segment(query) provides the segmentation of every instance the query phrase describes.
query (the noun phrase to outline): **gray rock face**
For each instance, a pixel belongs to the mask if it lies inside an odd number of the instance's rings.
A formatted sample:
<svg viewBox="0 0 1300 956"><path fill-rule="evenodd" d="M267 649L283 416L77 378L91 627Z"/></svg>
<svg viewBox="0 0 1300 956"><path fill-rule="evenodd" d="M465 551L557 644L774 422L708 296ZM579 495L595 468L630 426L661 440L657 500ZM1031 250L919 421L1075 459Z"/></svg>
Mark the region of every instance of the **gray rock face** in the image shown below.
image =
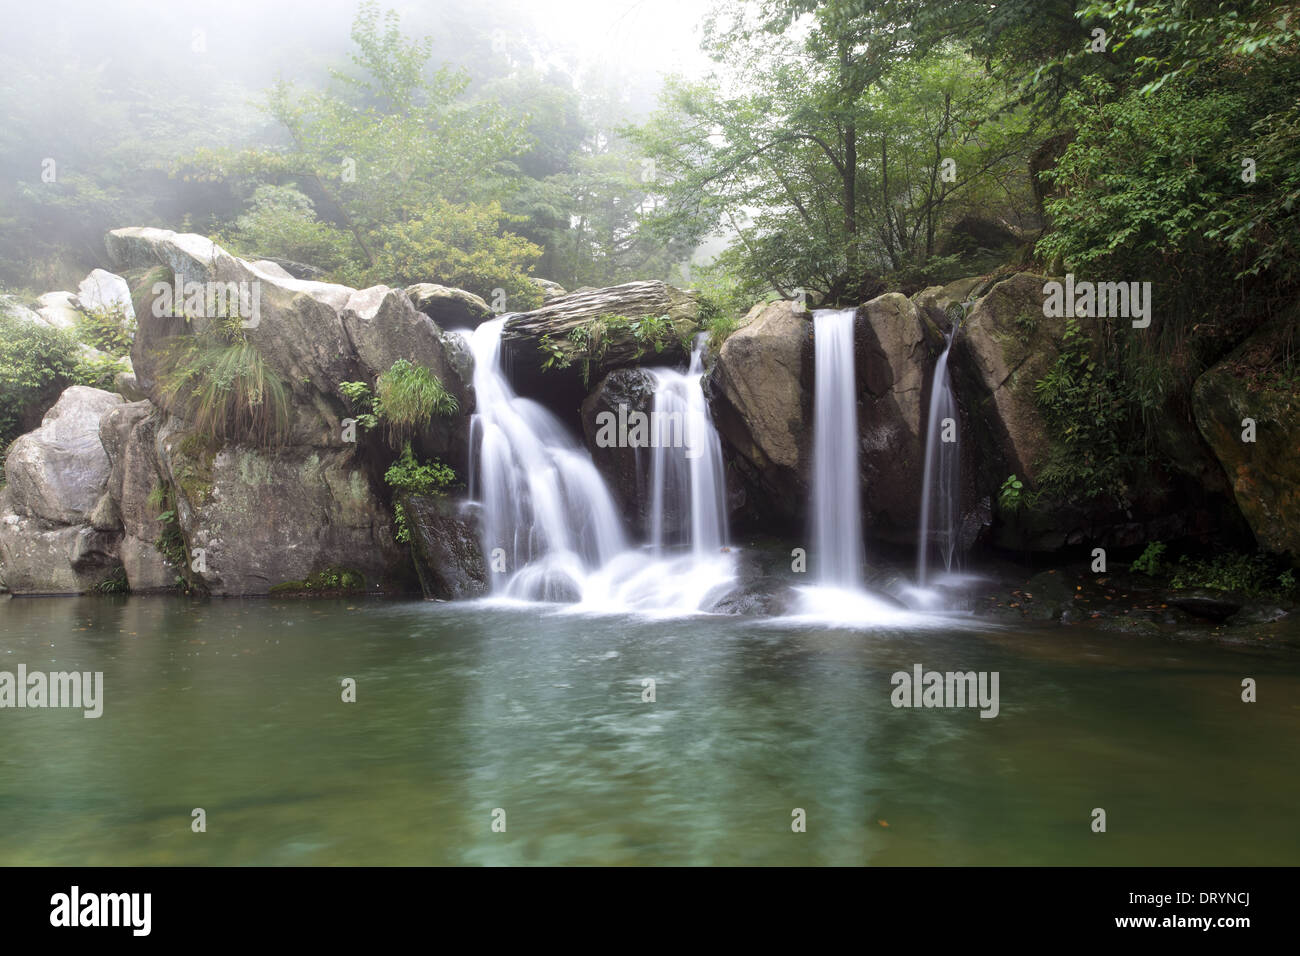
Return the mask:
<svg viewBox="0 0 1300 956"><path fill-rule="evenodd" d="M493 312L486 302L478 296L463 290L431 283L420 283L406 287L405 291L415 308L429 317L442 329L472 328L493 317Z"/></svg>
<svg viewBox="0 0 1300 956"><path fill-rule="evenodd" d="M412 552L425 596L432 599L455 600L482 596L488 592L487 569L481 550L477 524L468 504L447 499L412 495L404 497L404 504L412 530Z"/></svg>
<svg viewBox="0 0 1300 956"><path fill-rule="evenodd" d="M653 409L656 384L652 376L640 368L618 369L606 375L583 403L581 411L584 436L595 465L610 488L625 520L634 528L645 529L650 508L649 481L650 449L623 447L601 447L597 440L598 432L597 416L604 412L610 412L617 418L623 405L628 412L638 411L649 415Z"/></svg>
<svg viewBox="0 0 1300 956"><path fill-rule="evenodd" d="M930 385L936 354L917 307L902 295L891 292L861 306L855 318L855 367L858 390L859 473L863 489L863 516L872 536L907 545L915 541L924 468L924 435Z"/></svg>
<svg viewBox="0 0 1300 956"><path fill-rule="evenodd" d="M95 527L92 520L109 481L110 461L98 438L102 416L121 403L121 397L101 390L77 386L67 389L45 416L40 427L13 442L6 460L7 485L0 494L0 574L13 593L78 593L102 581L117 564L115 533Z"/></svg>
<svg viewBox="0 0 1300 956"><path fill-rule="evenodd" d="M119 547L119 554L130 588L137 593L172 588L180 570L167 562L155 545L165 527L157 518L161 509L154 497L154 491L162 482L161 470L157 458L156 437L160 414L149 401L136 401L110 410L101 420L100 439L111 463L111 471L105 499L112 505L104 507L117 518L117 529L122 535Z"/></svg>
<svg viewBox="0 0 1300 956"><path fill-rule="evenodd" d="M193 575L213 595L263 594L276 584L306 579L314 572L334 565L357 570L371 583L386 578L399 557L388 512L376 496L353 448L294 446L274 450L227 444L214 452L197 443L180 419L171 418L158 429L156 444L159 463L166 478L178 492L177 519L189 550Z"/></svg>
<svg viewBox="0 0 1300 956"><path fill-rule="evenodd" d="M802 521L812 446L812 313L796 311L796 303L780 301L754 306L739 329L726 339L705 387L729 464L738 471L737 480L746 488L745 507L762 516L772 515L791 523Z"/></svg>

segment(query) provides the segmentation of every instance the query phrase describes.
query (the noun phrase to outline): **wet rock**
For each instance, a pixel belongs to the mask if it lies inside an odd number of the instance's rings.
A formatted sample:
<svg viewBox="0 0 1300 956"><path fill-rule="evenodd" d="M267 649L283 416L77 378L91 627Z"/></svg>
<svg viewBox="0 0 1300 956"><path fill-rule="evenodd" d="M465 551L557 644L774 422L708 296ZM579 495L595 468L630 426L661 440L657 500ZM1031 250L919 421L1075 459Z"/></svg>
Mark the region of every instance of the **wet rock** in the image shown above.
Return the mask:
<svg viewBox="0 0 1300 956"><path fill-rule="evenodd" d="M1216 621L1223 621L1240 611L1249 599L1233 592L1208 589L1189 589L1170 592L1163 597L1163 602L1196 616Z"/></svg>
<svg viewBox="0 0 1300 956"><path fill-rule="evenodd" d="M453 600L483 596L488 592L487 568L482 555L477 523L472 506L466 502L424 496L408 495L403 500L412 537L412 550L422 589L427 598Z"/></svg>

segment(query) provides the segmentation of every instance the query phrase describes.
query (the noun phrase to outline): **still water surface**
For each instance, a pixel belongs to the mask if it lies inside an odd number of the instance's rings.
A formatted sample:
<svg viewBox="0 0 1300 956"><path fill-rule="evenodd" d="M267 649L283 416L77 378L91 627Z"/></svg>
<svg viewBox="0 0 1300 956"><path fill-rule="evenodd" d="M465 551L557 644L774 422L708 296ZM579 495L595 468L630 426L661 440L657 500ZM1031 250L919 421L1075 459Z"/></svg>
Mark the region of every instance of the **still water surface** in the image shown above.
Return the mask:
<svg viewBox="0 0 1300 956"><path fill-rule="evenodd" d="M103 671L105 714L95 721L74 710L0 710L0 864L1300 864L1300 656L1294 649L1216 646L1070 628L1000 629L992 625L854 630L713 618L647 621L629 617L578 617L545 609L423 602L84 598L7 600L0 604L0 669ZM894 709L889 676L919 663L928 669L1000 672L1000 715L981 720L976 710ZM1241 678L1257 679L1259 702L1241 703ZM807 811L807 833L790 832L793 808ZM207 833L191 833L191 810L206 810ZM1090 832L1092 809L1107 812L1107 833ZM341 702L341 681L357 680L357 703ZM493 809L506 810L506 833L491 832ZM655 679L656 702L642 702L644 678Z"/></svg>

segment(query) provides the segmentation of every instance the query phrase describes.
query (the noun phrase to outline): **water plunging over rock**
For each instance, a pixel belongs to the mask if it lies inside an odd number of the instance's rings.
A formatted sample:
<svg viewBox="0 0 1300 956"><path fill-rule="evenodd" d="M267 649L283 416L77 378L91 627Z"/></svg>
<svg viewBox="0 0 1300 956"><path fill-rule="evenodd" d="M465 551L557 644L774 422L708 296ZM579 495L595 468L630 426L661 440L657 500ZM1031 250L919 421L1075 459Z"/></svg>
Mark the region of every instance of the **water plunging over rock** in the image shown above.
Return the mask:
<svg viewBox="0 0 1300 956"><path fill-rule="evenodd" d="M855 588L862 583L863 545L859 490L857 408L855 391L854 332L855 309L819 310L814 313L815 384L812 510L812 556L818 582L826 587Z"/></svg>
<svg viewBox="0 0 1300 956"><path fill-rule="evenodd" d="M576 611L604 612L685 613L707 609L727 591L735 576L731 555L722 550L721 458L716 435L709 425L698 383L700 374L657 371L657 402L683 410L682 422L703 430L701 465L687 459L682 469L665 455L654 474L660 526L650 535L657 546L650 550L629 546L612 496L589 456L550 411L512 391L501 370L501 336L504 318L480 324L469 340L475 360L474 385L478 406L471 423L471 445L475 449L470 490L480 504L483 550L494 596L521 600L571 603ZM677 535L663 530L668 513L687 513L692 551L686 555L669 548ZM689 447L662 449L685 459Z"/></svg>
<svg viewBox="0 0 1300 956"><path fill-rule="evenodd" d="M945 349L935 367L927 422L925 459L921 497L917 547L917 584L923 586L927 583L928 562L932 544L943 562L946 571L951 571L956 548L959 528L960 460L958 426L959 414L948 366L951 348L958 329L954 326Z"/></svg>

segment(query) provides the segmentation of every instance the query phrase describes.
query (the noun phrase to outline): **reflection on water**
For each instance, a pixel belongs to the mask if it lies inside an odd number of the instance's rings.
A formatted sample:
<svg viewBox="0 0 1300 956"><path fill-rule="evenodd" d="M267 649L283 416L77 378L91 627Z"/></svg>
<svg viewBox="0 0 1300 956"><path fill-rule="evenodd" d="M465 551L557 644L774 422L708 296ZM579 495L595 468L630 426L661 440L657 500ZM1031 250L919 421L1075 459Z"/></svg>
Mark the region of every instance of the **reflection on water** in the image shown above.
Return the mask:
<svg viewBox="0 0 1300 956"><path fill-rule="evenodd" d="M803 628L715 618L655 621L423 602L190 601L164 598L15 599L0 604L0 668L104 671L105 716L89 721L78 711L0 710L0 864L92 864L1294 864L1300 861L1299 661L1293 651L1227 648L1052 627L1037 631ZM927 669L999 671L1002 707L997 720L980 719L977 711L893 709L889 675L919 663ZM1258 680L1259 703L1240 703L1240 681ZM1090 833L1092 808L1106 808L1109 833ZM807 810L807 833L791 833L791 810ZM339 699L344 677L358 681L356 704ZM207 833L189 831L196 806L207 811ZM491 832L492 810L506 809L507 832ZM655 679L655 703L642 703L643 678Z"/></svg>

